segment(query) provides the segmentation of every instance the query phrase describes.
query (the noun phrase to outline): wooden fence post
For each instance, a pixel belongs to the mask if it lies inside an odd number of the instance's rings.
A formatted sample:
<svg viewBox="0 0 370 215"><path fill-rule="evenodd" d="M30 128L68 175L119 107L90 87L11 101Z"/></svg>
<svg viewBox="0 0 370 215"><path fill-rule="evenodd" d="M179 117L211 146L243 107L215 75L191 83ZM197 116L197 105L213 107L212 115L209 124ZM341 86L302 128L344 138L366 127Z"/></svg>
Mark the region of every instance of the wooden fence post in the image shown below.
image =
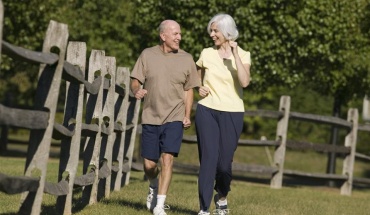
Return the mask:
<svg viewBox="0 0 370 215"><path fill-rule="evenodd" d="M128 104L128 100L130 85L129 87L130 81L130 76L129 78L130 73L128 67L118 67L116 77L116 85L122 86L125 90L123 95L115 94L115 121L121 128L121 130L117 130L114 134L115 138L113 154L112 160L117 170L112 174L112 185L114 191L118 191L122 188L122 184L123 164L125 151L125 139L126 131L127 125L126 127Z"/></svg>
<svg viewBox="0 0 370 215"><path fill-rule="evenodd" d="M40 65L39 76L35 99L35 109L40 110L49 110L49 114L48 125L46 129L32 129L30 133L25 172L26 176L36 177L40 178L39 186L36 192L26 192L22 194L20 214L40 214L46 176L47 165L49 157L50 146L54 124L55 115L59 93L64 61L68 38L68 26L64 24L53 21L50 21L43 46L43 53L50 53L53 47L59 47L59 59L56 66L57 67L43 64Z"/></svg>
<svg viewBox="0 0 370 215"><path fill-rule="evenodd" d="M109 197L110 193L111 174L112 164L112 153L114 140L113 132L114 134L114 112L115 110L114 105L116 69L116 59L113 57L105 57L105 61L106 69L104 93L103 113L103 119L105 131L102 135L102 140L100 152L100 161L106 162L109 170L109 175L105 177L99 177L98 201L102 197Z"/></svg>
<svg viewBox="0 0 370 215"><path fill-rule="evenodd" d="M350 196L352 191L353 175L355 158L356 150L357 135L358 129L358 110L353 108L350 108L348 112L347 121L351 122L352 123L352 127L348 134L346 135L345 140L345 145L346 147L350 147L351 149L350 153L346 155L344 160L343 163L343 170L342 174L348 176L348 178L343 184L341 187L341 194Z"/></svg>
<svg viewBox="0 0 370 215"><path fill-rule="evenodd" d="M131 93L132 96L129 97L129 105L127 115L127 124L132 128L127 130L125 141L125 148L127 148L127 152L125 155L124 159L126 163L125 164L125 169L126 169L124 177L124 185L128 185L129 183L130 176L130 172L132 165L133 152L134 150L137 132L138 123L141 101L136 99Z"/></svg>
<svg viewBox="0 0 370 215"><path fill-rule="evenodd" d="M3 153L5 153L7 150L8 129L8 126L1 126L0 141L0 154ZM2 1L0 0L0 66L1 64L1 57L2 53L1 51L2 47L1 42L2 44L2 36L3 22L3 18L4 10ZM6 105L6 102L5 103Z"/></svg>
<svg viewBox="0 0 370 215"><path fill-rule="evenodd" d="M283 173L284 169L284 165L286 146L287 135L289 119L290 107L290 97L288 96L282 96L280 100L280 102L279 111L283 112L283 115L279 120L277 125L276 138L277 141L280 141L280 145L275 149L274 158L274 165L277 167L278 171L274 173L273 174L270 184L271 189L272 188L276 188L278 189L282 187Z"/></svg>
<svg viewBox="0 0 370 215"><path fill-rule="evenodd" d="M102 84L99 89L99 91L96 95L92 95L88 94L86 100L86 124L94 124L98 125L97 132L95 136L88 136L85 142L83 156L84 162L83 169L83 173L94 172L95 176L94 180L92 185L85 186L83 192L83 202L91 205L97 202L98 172L99 174L99 160L101 141L101 129L103 121L102 115L103 99L103 92L104 84ZM95 79L95 76L99 76L104 77L106 73L105 60L105 52L101 50L92 50L89 60L88 78L88 82L93 83Z"/></svg>
<svg viewBox="0 0 370 215"><path fill-rule="evenodd" d="M65 105L63 126L68 127L74 124L74 135L70 138L65 138L61 140L60 159L58 181L66 178L63 177L68 177L69 187L69 193L64 196L58 196L57 201L57 207L60 214L72 214L72 202L74 183L78 166L80 153L81 137L82 117L84 105L84 83L71 83L67 81L66 84L66 98ZM82 72L82 75L85 75L86 63L86 43L82 42L69 42L67 52L66 61L75 66L78 66Z"/></svg>

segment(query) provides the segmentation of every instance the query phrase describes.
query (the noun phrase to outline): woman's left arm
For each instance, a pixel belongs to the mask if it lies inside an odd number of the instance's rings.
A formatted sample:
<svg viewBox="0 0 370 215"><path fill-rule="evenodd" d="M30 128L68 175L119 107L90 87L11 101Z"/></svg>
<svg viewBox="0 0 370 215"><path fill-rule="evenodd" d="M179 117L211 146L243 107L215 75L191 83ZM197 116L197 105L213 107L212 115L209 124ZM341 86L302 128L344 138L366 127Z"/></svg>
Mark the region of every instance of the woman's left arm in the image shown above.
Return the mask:
<svg viewBox="0 0 370 215"><path fill-rule="evenodd" d="M250 82L250 65L248 64L243 64L240 57L238 53L238 46L237 42L233 41L229 41L229 43L232 49L233 56L234 56L237 69L238 80L239 80L240 85L244 88L248 86Z"/></svg>

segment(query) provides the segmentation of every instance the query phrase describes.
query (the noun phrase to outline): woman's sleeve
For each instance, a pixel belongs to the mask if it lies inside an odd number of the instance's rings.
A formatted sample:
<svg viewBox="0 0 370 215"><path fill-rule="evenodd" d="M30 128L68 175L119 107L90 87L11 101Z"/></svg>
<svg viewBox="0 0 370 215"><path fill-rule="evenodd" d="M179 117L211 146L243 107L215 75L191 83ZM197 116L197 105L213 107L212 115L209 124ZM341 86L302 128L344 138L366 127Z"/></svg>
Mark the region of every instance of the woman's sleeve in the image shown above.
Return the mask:
<svg viewBox="0 0 370 215"><path fill-rule="evenodd" d="M250 52L248 51L244 51L244 49L241 56L241 60L243 64L247 64L251 65L251 63Z"/></svg>
<svg viewBox="0 0 370 215"><path fill-rule="evenodd" d="M197 66L203 68L203 54L204 50L202 50L202 51L199 58L196 63Z"/></svg>

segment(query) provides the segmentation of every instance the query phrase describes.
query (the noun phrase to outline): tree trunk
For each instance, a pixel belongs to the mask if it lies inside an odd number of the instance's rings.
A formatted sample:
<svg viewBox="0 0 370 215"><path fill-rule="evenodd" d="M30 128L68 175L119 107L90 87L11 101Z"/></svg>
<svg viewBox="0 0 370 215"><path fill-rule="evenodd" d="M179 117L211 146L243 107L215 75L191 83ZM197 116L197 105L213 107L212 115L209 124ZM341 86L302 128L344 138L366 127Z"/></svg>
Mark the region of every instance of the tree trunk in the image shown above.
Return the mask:
<svg viewBox="0 0 370 215"><path fill-rule="evenodd" d="M1 125L0 142L0 154L5 154L7 151L8 139L8 135L9 127L5 125L3 125L2 127ZM6 92L8 93L5 93L4 105L7 106L11 106L13 104L11 92Z"/></svg>
<svg viewBox="0 0 370 215"><path fill-rule="evenodd" d="M334 174L335 174L336 166L336 153L334 152L329 152L328 154L327 173ZM340 97L337 94L334 99L333 110L333 116L336 117L340 117L341 101ZM332 126L331 130L331 134L330 141L331 145L335 146L337 145L338 137L338 129L336 126ZM334 187L335 185L334 181L330 181L328 185Z"/></svg>

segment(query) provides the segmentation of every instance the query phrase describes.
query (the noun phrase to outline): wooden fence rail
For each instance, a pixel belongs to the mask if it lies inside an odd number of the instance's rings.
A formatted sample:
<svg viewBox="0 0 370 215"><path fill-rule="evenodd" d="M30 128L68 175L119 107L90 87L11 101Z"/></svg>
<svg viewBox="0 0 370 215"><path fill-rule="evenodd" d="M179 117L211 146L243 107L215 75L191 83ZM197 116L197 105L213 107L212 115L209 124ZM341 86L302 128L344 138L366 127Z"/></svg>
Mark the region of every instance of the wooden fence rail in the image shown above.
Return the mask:
<svg viewBox="0 0 370 215"><path fill-rule="evenodd" d="M233 170L242 172L257 173L263 173L271 176L270 181L271 188L281 188L283 181L283 176L290 176L304 178L328 180L338 181L341 185L340 193L343 195L351 195L353 183L370 184L370 178L354 178L353 174L355 158L357 158L369 161L369 157L356 152L357 133L360 131L365 132L370 132L370 125L358 125L358 113L357 109L349 109L347 120L335 117L293 112L290 111L290 96L282 96L280 100L280 106L278 111L268 110L247 110L244 115L247 117L260 117L277 119L276 140L263 140L239 139L238 146L271 146L275 147L273 161L271 166L240 164L233 163ZM298 150L311 150L323 153L333 152L344 156L343 165L343 169L341 174L312 173L308 172L288 170L284 168L284 164L286 148ZM329 125L338 127L346 130L348 132L342 145L338 145L322 144L291 140L287 139L287 135L289 131L288 126L290 120L296 120ZM198 165L189 165L176 163L175 166L181 169L196 172L198 171ZM197 139L195 135L185 135L183 138L184 143L196 143Z"/></svg>
<svg viewBox="0 0 370 215"><path fill-rule="evenodd" d="M24 176L10 176L0 172L0 191L9 194L22 193L19 214L40 214L43 194L47 193L57 196L57 208L60 214L72 214L72 199L74 187L83 187L82 202L86 205L95 203L103 197L108 198L112 190L120 190L123 186L128 184L129 180L140 102L129 96L129 69L124 67L117 67L115 57L106 56L104 50L92 50L90 55L87 69L86 44L82 42L68 41L68 26L51 20L46 33L42 51L40 52L25 49L1 40L1 49L2 53L16 60L40 65L34 105L32 109L17 109L0 104L0 125L4 128L13 127L29 129L30 133ZM60 140L60 158L58 174L58 183L51 183L46 180L47 167L52 139ZM66 84L66 94L65 98L63 122L59 124L54 120L63 79ZM79 160L83 160L83 174L77 172ZM2 21L2 5L0 0L0 16ZM2 22L0 22L0 33L2 30ZM85 81L85 70L88 74ZM55 48L59 49L54 53Z"/></svg>
<svg viewBox="0 0 370 215"><path fill-rule="evenodd" d="M106 55L104 50L92 50L87 62L87 51L85 42L68 41L68 26L54 21L50 21L41 52L30 50L2 41L3 9L2 1L0 0L0 53L19 61L40 65L34 109L18 109L0 103L0 125L3 131L10 127L30 129L30 134L24 175L13 177L0 172L0 191L9 194L22 193L21 204L18 214L40 214L43 194L47 193L57 196L57 208L60 213L72 214L73 188L83 187L82 202L87 205L97 203L102 197L109 198L111 191L117 191L129 183L135 139L138 128L137 124L140 104L136 99L129 95L129 68L116 66L116 58ZM351 195L353 183L370 183L370 178L353 178L353 170L356 156L362 159L369 158L356 152L357 132L361 131L370 132L370 125L358 125L358 109L349 109L347 121L336 117L290 112L290 96L281 96L278 111L263 110L245 111L245 117L260 116L277 120L275 139L271 140L239 140L239 146L275 146L272 166L233 164L233 169L237 171L267 174L271 176L270 181L271 188L281 188L285 176L334 180L341 183L340 194ZM344 155L342 174L311 173L284 169L284 163L287 148L303 150L313 150L319 152L334 152ZM289 120L297 120L329 125L344 129L348 132L342 145L317 144L287 139ZM58 183L51 183L46 180L47 167L52 139L60 140L60 157L58 173ZM65 81L66 94L64 104L63 122L59 123L54 120L63 81ZM175 163L176 167L198 172L198 166ZM184 143L196 143L196 136L183 136ZM84 161L82 174L77 171L80 160Z"/></svg>

